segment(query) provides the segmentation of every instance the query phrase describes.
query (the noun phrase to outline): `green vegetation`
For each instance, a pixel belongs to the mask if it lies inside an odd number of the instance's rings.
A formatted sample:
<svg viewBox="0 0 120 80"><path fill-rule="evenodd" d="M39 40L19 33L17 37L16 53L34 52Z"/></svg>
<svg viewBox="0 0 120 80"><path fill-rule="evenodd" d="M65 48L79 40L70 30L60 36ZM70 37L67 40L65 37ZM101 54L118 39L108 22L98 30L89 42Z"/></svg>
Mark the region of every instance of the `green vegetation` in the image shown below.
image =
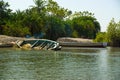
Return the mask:
<svg viewBox="0 0 120 80"><path fill-rule="evenodd" d="M100 27L99 23L95 17L94 18L94 14L87 11L71 13L73 12L69 10L59 6L56 1L50 0L33 0L35 4L35 6L31 6L31 7L23 11L18 10L14 12L13 13L11 9L9 9L9 4L6 2L2 1L0 1L0 34L13 36L24 37L27 35L34 36L37 38L45 38L53 40L55 40L60 37L76 37L89 38L93 39L95 38L97 33L100 32Z"/></svg>
<svg viewBox="0 0 120 80"><path fill-rule="evenodd" d="M89 38L94 39L95 38L97 33L100 32L100 24L99 23L94 16L95 15L86 11L83 12L79 12L74 14L72 18L74 18L72 20L72 24L73 28L78 36L77 37Z"/></svg>
<svg viewBox="0 0 120 80"><path fill-rule="evenodd" d="M111 44L112 46L116 46L120 47L120 22L117 23L113 20L115 19L112 19L109 24L107 31L107 36L108 40Z"/></svg>
<svg viewBox="0 0 120 80"><path fill-rule="evenodd" d="M106 32L99 32L94 40L94 42L107 42L107 38L105 37L107 37Z"/></svg>
<svg viewBox="0 0 120 80"><path fill-rule="evenodd" d="M98 33L95 39L93 40L96 42L106 42L110 43L111 46L120 47L120 22L117 23L113 20L115 19L112 19L109 24L107 30L107 32L102 32Z"/></svg>
<svg viewBox="0 0 120 80"><path fill-rule="evenodd" d="M59 6L56 1L50 0L33 0L35 4L35 6L31 6L31 7L23 11L18 10L14 12L13 13L11 9L9 9L9 5L8 3L1 0L0 3L0 34L5 35L20 37L24 37L27 35L33 36L36 38L45 38L53 40L59 39L57 38L62 37L74 37L87 38L94 39L95 42L107 42L111 43L112 46L120 46L120 22L116 23L113 18L112 20L111 20L108 27L107 32L100 32L100 25L93 13L86 11L81 12L77 12L73 13L72 11Z"/></svg>
<svg viewBox="0 0 120 80"><path fill-rule="evenodd" d="M72 11L63 8L58 5L57 2L56 2L52 0L33 0L35 4L35 6L31 6L30 8L23 11L17 10L16 12L12 12L11 8L10 10L9 8L9 4L6 2L2 1L0 1L0 34L14 36L18 36L23 37L27 35L35 36L37 38L46 38L48 39L55 40L60 37L78 37L96 39L93 41L98 42L109 42L114 46L119 46L120 42L120 22L116 23L113 18L108 26L107 33L104 33L100 32L100 25L96 18L95 19L94 14L87 11L80 12L76 12L73 14L72 15Z"/></svg>

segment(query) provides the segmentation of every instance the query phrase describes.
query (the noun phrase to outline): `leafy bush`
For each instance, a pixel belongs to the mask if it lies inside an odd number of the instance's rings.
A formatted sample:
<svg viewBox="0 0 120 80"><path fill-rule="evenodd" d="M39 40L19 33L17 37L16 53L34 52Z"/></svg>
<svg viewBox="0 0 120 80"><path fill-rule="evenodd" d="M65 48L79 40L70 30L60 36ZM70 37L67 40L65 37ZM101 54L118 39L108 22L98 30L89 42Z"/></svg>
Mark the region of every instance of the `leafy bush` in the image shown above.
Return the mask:
<svg viewBox="0 0 120 80"><path fill-rule="evenodd" d="M4 34L6 35L19 37L23 37L28 34L30 34L29 29L30 28L18 26L14 27L15 26L5 26L3 30Z"/></svg>
<svg viewBox="0 0 120 80"><path fill-rule="evenodd" d="M99 32L94 40L94 42L107 42L107 37L105 32Z"/></svg>

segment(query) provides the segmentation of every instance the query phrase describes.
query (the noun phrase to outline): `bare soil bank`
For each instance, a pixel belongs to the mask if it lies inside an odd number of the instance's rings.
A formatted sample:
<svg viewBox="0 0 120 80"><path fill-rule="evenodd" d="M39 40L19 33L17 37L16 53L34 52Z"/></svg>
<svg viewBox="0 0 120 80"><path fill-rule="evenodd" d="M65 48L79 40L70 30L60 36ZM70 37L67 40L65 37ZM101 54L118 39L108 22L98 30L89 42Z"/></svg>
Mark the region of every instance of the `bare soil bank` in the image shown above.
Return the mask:
<svg viewBox="0 0 120 80"><path fill-rule="evenodd" d="M18 40L24 40L29 38L18 37L15 37L3 35L0 35L0 44L8 44L14 42ZM63 37L64 38L60 38L56 41L59 42L78 42L85 43L89 43L93 42L92 39L87 39L79 38L75 38ZM35 38L30 38L33 39Z"/></svg>
<svg viewBox="0 0 120 80"><path fill-rule="evenodd" d="M35 38L30 38L16 37L8 36L4 35L0 35L0 47L11 47L15 44L17 43L14 43L18 40L24 40L29 39L33 39ZM84 43L90 43L94 42L90 39L76 38L62 37L64 38L60 38L56 41L60 43L63 42L71 42Z"/></svg>
<svg viewBox="0 0 120 80"><path fill-rule="evenodd" d="M0 35L0 44L10 44L18 40L24 40L26 38L19 37L15 37L3 35Z"/></svg>
<svg viewBox="0 0 120 80"><path fill-rule="evenodd" d="M94 41L92 39L88 39L78 38L74 38L66 37L62 37L64 38L60 38L56 41L59 42L72 42L85 43L92 43Z"/></svg>

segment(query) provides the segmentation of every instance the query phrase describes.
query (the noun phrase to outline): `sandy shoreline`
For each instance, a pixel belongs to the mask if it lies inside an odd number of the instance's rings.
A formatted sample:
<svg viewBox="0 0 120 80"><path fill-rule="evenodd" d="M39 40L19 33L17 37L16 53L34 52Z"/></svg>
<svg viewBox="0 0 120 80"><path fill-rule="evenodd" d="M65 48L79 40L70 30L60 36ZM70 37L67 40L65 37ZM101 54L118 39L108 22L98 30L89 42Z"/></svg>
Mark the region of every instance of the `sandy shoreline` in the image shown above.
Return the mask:
<svg viewBox="0 0 120 80"><path fill-rule="evenodd" d="M0 48L13 47L16 43L17 40L24 40L28 38L16 37L15 37L4 35L0 35Z"/></svg>
<svg viewBox="0 0 120 80"><path fill-rule="evenodd" d="M92 39L88 39L78 38L64 37L62 38L60 38L56 41L59 42L72 42L85 43L92 43L94 41Z"/></svg>
<svg viewBox="0 0 120 80"><path fill-rule="evenodd" d="M8 36L4 35L0 35L0 44L8 44L13 42L17 42L15 41L19 40L32 39L36 39L34 38L30 38L16 37ZM77 38L63 37L64 38L60 38L56 41L59 42L78 42L81 43L79 42L84 43L89 43L93 42L92 39L89 39Z"/></svg>
<svg viewBox="0 0 120 80"><path fill-rule="evenodd" d="M34 38L27 38L19 37L15 37L4 35L0 35L0 47L12 47L15 43L17 40L21 40L32 39L36 39ZM59 42L72 42L85 43L90 43L94 42L90 39L74 38L66 37L62 37L64 38L60 38L56 41Z"/></svg>
<svg viewBox="0 0 120 80"><path fill-rule="evenodd" d="M18 40L24 40L26 38L19 37L15 37L3 35L0 35L0 44L11 44L12 42L16 42Z"/></svg>

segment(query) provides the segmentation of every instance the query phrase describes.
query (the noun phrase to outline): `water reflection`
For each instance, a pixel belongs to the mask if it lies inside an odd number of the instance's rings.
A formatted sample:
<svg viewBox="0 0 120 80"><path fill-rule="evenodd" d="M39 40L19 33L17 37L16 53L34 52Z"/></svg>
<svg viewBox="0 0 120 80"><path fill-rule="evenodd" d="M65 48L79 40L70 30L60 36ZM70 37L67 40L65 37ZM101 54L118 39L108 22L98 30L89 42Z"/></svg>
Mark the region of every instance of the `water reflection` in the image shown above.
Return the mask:
<svg viewBox="0 0 120 80"><path fill-rule="evenodd" d="M101 50L100 55L99 53L98 63L99 71L100 75L99 73L99 78L102 80L109 80L108 77L109 79L108 74L109 74L108 69L109 68L108 65L108 56L109 56L107 52L107 50Z"/></svg>
<svg viewBox="0 0 120 80"><path fill-rule="evenodd" d="M119 50L109 50L112 48L80 48L74 49L76 48L70 49L71 48L67 48L60 51L56 51L58 52L52 51L25 51L8 49L4 50L0 50L0 79L3 80L10 80L8 79L15 80L119 80L120 70L119 65L120 67L120 57ZM112 56L115 55L117 56Z"/></svg>
<svg viewBox="0 0 120 80"><path fill-rule="evenodd" d="M62 51L73 52L86 53L99 53L101 49L105 49L103 48L86 48L82 47L84 48L80 47L63 47Z"/></svg>

